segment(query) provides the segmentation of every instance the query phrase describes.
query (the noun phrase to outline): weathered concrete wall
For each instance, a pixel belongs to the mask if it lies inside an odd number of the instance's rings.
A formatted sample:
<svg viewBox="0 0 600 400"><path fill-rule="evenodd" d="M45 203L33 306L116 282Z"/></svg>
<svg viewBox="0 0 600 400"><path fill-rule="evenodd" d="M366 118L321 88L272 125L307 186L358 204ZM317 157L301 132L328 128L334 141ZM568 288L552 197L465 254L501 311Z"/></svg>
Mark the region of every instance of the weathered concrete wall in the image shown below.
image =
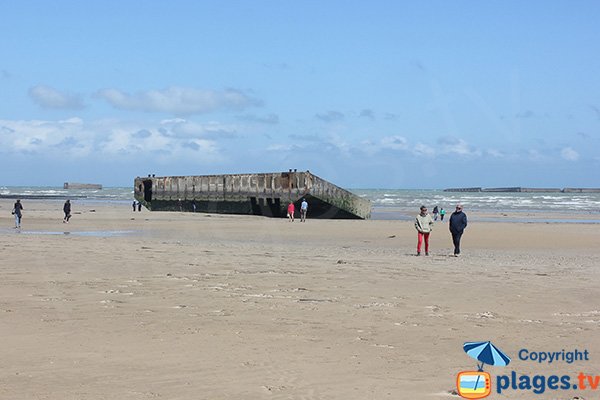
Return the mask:
<svg viewBox="0 0 600 400"><path fill-rule="evenodd" d="M567 193L600 193L600 188L566 188L562 189L562 192Z"/></svg>
<svg viewBox="0 0 600 400"><path fill-rule="evenodd" d="M449 188L442 190L445 192L481 192L483 188L479 187L469 187L467 188Z"/></svg>
<svg viewBox="0 0 600 400"><path fill-rule="evenodd" d="M519 192L540 193L556 193L561 192L561 189L555 188L538 188L516 187L490 188L473 187L471 188L452 188L444 189L445 192L492 192L515 193Z"/></svg>
<svg viewBox="0 0 600 400"><path fill-rule="evenodd" d="M102 189L102 185L100 184L79 183L74 183L66 182L62 185L64 189L94 189L98 190Z"/></svg>
<svg viewBox="0 0 600 400"><path fill-rule="evenodd" d="M371 206L369 201L361 198L308 172L296 172L291 171L275 173L183 176L135 178L134 186L135 198L151 210L193 211L208 212L248 214L275 216L285 215L285 211L289 202L299 203L304 196L312 204L308 214L325 218L369 218Z"/></svg>

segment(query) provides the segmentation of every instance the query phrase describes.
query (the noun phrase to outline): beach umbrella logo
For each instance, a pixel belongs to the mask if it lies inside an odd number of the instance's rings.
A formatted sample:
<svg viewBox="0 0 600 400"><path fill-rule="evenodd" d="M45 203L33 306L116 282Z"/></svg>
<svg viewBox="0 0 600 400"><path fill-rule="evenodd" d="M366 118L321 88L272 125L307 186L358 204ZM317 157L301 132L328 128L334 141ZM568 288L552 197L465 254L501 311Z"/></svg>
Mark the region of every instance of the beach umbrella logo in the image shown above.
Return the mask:
<svg viewBox="0 0 600 400"><path fill-rule="evenodd" d="M457 376L457 390L459 395L464 398L471 399L480 399L488 396L491 392L491 375L483 370L484 365L505 366L509 364L511 359L489 341L484 342L465 342L462 349L471 357L477 360L477 371L462 371Z"/></svg>
<svg viewBox="0 0 600 400"><path fill-rule="evenodd" d="M481 362L481 365L478 364L479 371L483 371L483 366L486 364L496 366L505 366L510 363L511 359L489 341L484 342L466 342L463 346L464 351L471 357Z"/></svg>

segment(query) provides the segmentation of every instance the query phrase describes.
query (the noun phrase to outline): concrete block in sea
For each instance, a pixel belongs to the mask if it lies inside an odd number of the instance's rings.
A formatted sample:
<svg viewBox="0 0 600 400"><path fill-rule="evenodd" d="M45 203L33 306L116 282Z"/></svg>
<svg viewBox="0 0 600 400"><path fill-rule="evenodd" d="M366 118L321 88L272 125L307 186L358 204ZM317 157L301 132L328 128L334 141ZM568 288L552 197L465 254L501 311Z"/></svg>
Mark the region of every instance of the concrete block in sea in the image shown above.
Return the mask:
<svg viewBox="0 0 600 400"><path fill-rule="evenodd" d="M287 207L290 201L295 203L297 215L303 198L309 203L309 218L342 219L370 219L371 209L371 202L329 182L307 171L290 170L286 172L239 174L155 177L154 175L134 178L134 198L151 211L174 211L258 215L273 217L286 217Z"/></svg>

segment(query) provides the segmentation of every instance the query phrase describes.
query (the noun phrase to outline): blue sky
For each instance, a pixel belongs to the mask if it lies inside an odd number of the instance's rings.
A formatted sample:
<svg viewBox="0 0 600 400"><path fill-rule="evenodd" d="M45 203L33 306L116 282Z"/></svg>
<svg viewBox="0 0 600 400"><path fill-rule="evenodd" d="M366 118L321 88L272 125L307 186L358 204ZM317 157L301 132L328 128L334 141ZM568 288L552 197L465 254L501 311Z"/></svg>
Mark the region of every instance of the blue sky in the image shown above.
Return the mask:
<svg viewBox="0 0 600 400"><path fill-rule="evenodd" d="M353 188L440 188L462 186L600 187L600 38L598 1L489 1L482 2L318 1L16 1L0 0L3 29L0 41L0 185L60 185L65 181L102 183L107 186L129 186L137 175L189 175L307 169L341 186Z"/></svg>

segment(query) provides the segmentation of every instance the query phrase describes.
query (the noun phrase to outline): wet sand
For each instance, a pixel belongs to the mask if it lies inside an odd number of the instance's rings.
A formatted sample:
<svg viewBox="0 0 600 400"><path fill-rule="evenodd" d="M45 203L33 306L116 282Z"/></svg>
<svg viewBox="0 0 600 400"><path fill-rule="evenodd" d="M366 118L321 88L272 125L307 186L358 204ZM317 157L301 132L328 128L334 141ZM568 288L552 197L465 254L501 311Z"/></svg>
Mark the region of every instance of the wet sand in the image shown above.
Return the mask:
<svg viewBox="0 0 600 400"><path fill-rule="evenodd" d="M22 232L14 231L10 201L0 201L0 323L3 348L0 364L0 399L416 399L449 397L458 371L474 369L476 363L461 350L464 341L491 340L514 359L510 367L488 367L492 374L515 370L520 374L600 374L600 268L600 224L497 223L472 222L463 236L463 256L451 258L451 239L446 226L437 223L431 238L431 257L415 257L416 237L412 221L331 221L310 219L305 223L259 217L174 213L133 212L124 204L83 205L74 200L71 224L62 224L62 202L26 201ZM541 364L517 359L521 348L542 351L589 349L590 360L573 364ZM505 391L504 398L594 398L593 392L554 391L539 395L521 391Z"/></svg>

